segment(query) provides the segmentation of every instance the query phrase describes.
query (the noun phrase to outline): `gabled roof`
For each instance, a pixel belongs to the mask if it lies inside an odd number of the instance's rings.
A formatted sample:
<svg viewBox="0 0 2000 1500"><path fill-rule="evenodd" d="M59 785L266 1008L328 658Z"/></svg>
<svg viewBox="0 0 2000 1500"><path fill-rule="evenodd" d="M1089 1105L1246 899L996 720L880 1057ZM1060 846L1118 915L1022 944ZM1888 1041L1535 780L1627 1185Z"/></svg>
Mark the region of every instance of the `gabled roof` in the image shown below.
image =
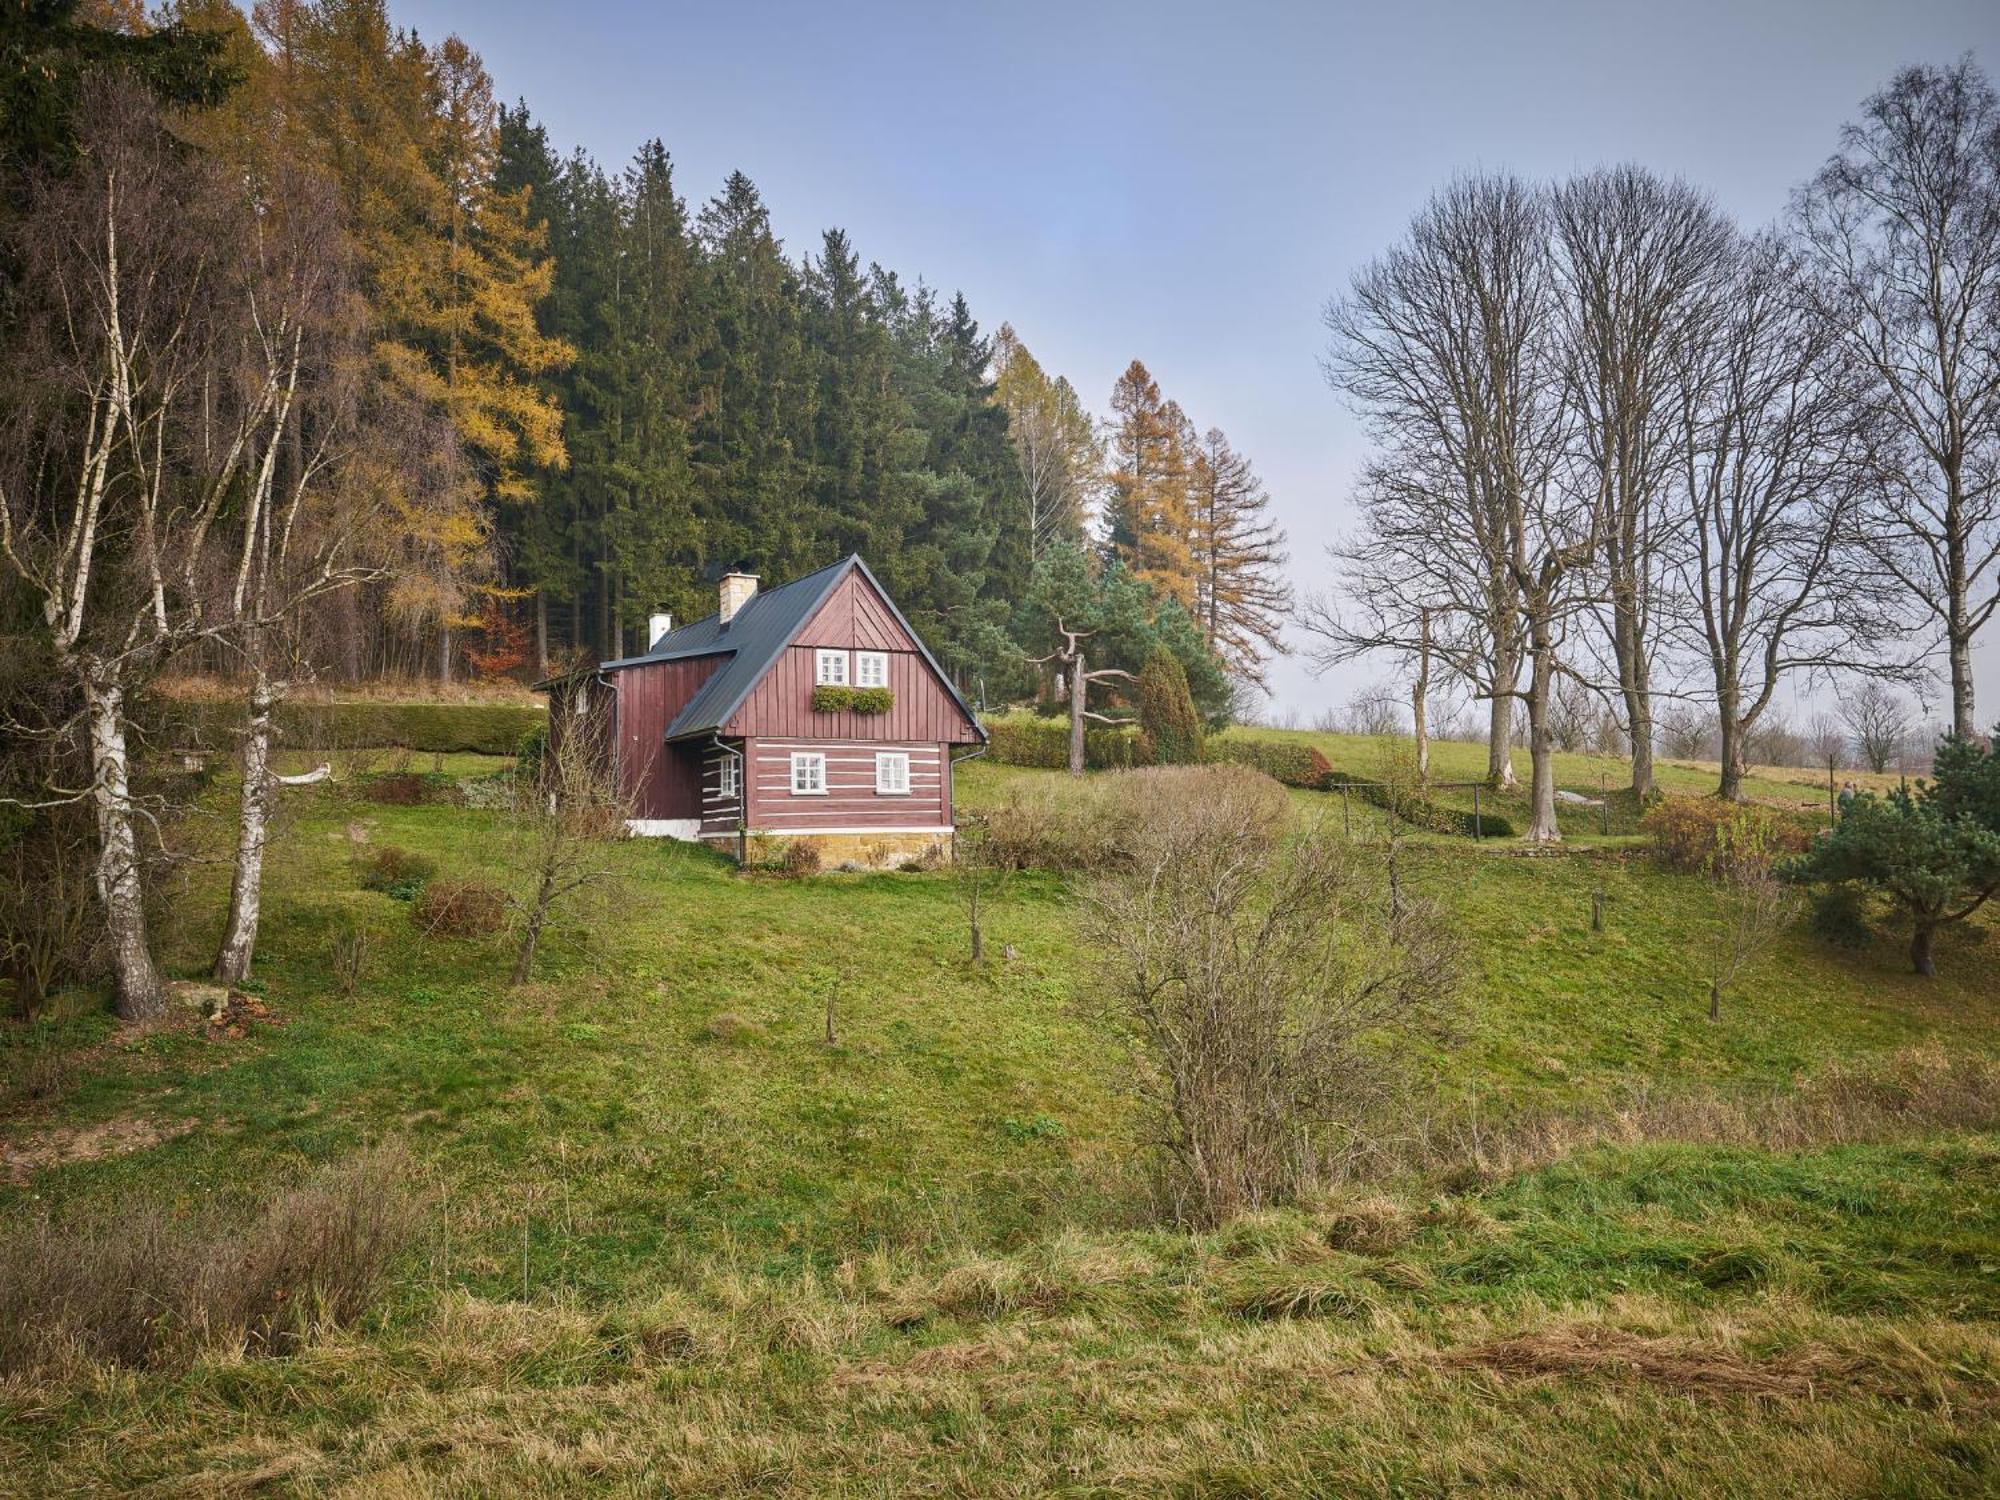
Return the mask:
<svg viewBox="0 0 2000 1500"><path fill-rule="evenodd" d="M987 736L976 715L858 553L785 584L755 593L725 625L717 614L666 633L645 654L600 663L599 671L611 671L663 661L726 654L729 658L682 708L665 732L669 740L720 730L851 569L858 569L883 601L982 740Z"/></svg>

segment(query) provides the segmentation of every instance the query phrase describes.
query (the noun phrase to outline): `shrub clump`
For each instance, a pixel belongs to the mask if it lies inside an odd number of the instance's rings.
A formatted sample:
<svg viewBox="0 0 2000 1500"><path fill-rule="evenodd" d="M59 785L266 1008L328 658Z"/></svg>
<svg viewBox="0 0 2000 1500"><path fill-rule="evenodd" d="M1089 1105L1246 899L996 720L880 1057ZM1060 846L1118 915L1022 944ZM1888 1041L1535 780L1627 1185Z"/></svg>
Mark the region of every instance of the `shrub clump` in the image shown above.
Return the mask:
<svg viewBox="0 0 2000 1500"><path fill-rule="evenodd" d="M1206 749L1206 759L1244 765L1260 771L1287 786L1310 790L1322 790L1333 769L1322 754L1311 746L1297 741L1279 741L1233 736L1209 740Z"/></svg>
<svg viewBox="0 0 2000 1500"><path fill-rule="evenodd" d="M350 1323L373 1304L395 1259L413 1241L421 1220L421 1203L410 1187L411 1163L403 1149L385 1145L322 1170L300 1186L271 1200L247 1221L208 1202L190 1209L148 1198L122 1203L89 1218L62 1224L48 1217L0 1232L0 1374L33 1374L83 1360L141 1368L177 1368L205 1349L277 1354L294 1349L322 1330Z"/></svg>
<svg viewBox="0 0 2000 1500"><path fill-rule="evenodd" d="M1769 810L1750 804L1728 802L1713 798L1667 798L1653 805L1641 820L1641 829L1653 838L1655 858L1665 867L1680 873L1716 873L1717 859L1731 847L1752 846L1764 851L1765 860L1803 852L1811 840L1798 824L1775 817Z"/></svg>
<svg viewBox="0 0 2000 1500"><path fill-rule="evenodd" d="M438 772L387 771L360 779L358 784L361 794L370 801L383 805L406 806L431 805L455 805L463 801L457 778Z"/></svg>
<svg viewBox="0 0 2000 1500"><path fill-rule="evenodd" d="M1860 948L1872 941L1874 934L1869 921L1867 895L1860 887L1844 883L1824 887L1813 892L1808 924L1813 934L1822 941L1841 947Z"/></svg>
<svg viewBox="0 0 2000 1500"><path fill-rule="evenodd" d="M436 875L436 863L426 856L393 845L384 845L374 849L360 861L362 889L384 893L401 900L413 900L423 886Z"/></svg>
<svg viewBox="0 0 2000 1500"><path fill-rule="evenodd" d="M1006 717L987 721L990 757L997 763L1043 769L1063 769L1068 766L1069 726L1065 719ZM1136 730L1120 727L1087 728L1085 738L1085 762L1088 769L1128 769L1149 764L1147 747Z"/></svg>
<svg viewBox="0 0 2000 1500"><path fill-rule="evenodd" d="M1203 733L1191 696L1184 667L1171 653L1156 650L1145 664L1138 679L1137 694L1141 731L1148 759L1155 765L1179 765L1199 763L1203 757Z"/></svg>
<svg viewBox="0 0 2000 1500"><path fill-rule="evenodd" d="M427 936L465 937L484 936L498 931L506 924L507 894L496 886L473 880L448 879L426 883L412 905L412 921Z"/></svg>

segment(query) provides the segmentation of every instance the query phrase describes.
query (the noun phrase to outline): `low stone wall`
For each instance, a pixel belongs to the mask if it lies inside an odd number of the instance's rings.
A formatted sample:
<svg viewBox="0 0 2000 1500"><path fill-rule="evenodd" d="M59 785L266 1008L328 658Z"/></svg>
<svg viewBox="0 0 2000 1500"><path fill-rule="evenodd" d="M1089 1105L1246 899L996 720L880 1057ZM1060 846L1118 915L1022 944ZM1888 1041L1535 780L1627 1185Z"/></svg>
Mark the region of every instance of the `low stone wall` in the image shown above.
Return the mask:
<svg viewBox="0 0 2000 1500"><path fill-rule="evenodd" d="M821 871L844 869L889 870L912 864L932 864L950 861L954 835L923 832L873 832L853 834L752 835L747 841L747 862L752 865L781 863L788 846L797 843L813 846L819 855ZM737 836L706 836L702 841L733 856L738 850Z"/></svg>

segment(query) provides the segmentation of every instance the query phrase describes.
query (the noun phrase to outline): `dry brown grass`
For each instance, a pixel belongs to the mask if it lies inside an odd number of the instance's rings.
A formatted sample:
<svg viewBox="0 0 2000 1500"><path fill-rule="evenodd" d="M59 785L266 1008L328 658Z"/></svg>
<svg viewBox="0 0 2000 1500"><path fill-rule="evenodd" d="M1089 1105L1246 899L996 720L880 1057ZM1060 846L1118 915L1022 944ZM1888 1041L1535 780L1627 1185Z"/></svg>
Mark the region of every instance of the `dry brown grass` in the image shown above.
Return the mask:
<svg viewBox="0 0 2000 1500"><path fill-rule="evenodd" d="M470 937L489 935L500 930L506 924L508 908L506 892L492 885L476 880L435 880L425 885L412 904L411 920L425 936Z"/></svg>
<svg viewBox="0 0 2000 1500"><path fill-rule="evenodd" d="M182 1366L201 1351L282 1352L297 1348L318 1332L352 1322L378 1295L390 1265L415 1235L420 1214L410 1158L389 1145L335 1164L273 1200L245 1222L212 1209L188 1211L151 1198L104 1207L87 1218L63 1222L47 1216L0 1233L0 1374L55 1373L91 1364L153 1368Z"/></svg>
<svg viewBox="0 0 2000 1500"><path fill-rule="evenodd" d="M1934 1047L1904 1049L1878 1061L1836 1063L1786 1089L1734 1094L1713 1091L1636 1089L1619 1107L1520 1112L1495 1120L1455 1107L1426 1112L1405 1109L1403 1120L1362 1139L1349 1159L1335 1164L1337 1182L1363 1183L1416 1174L1464 1188L1553 1164L1596 1146L1665 1142L1788 1150L1902 1139L1939 1131L1990 1130L2000 1125L2000 1060Z"/></svg>

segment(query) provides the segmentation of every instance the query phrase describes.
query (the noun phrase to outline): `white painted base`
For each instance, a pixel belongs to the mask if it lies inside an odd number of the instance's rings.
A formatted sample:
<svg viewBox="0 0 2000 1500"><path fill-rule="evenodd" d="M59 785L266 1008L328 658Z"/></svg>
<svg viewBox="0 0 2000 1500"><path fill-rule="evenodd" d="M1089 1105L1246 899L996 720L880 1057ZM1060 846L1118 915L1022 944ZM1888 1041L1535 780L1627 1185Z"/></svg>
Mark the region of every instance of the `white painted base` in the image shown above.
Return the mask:
<svg viewBox="0 0 2000 1500"><path fill-rule="evenodd" d="M663 837L692 842L698 840L700 829L700 819L627 819L625 827L633 837Z"/></svg>

